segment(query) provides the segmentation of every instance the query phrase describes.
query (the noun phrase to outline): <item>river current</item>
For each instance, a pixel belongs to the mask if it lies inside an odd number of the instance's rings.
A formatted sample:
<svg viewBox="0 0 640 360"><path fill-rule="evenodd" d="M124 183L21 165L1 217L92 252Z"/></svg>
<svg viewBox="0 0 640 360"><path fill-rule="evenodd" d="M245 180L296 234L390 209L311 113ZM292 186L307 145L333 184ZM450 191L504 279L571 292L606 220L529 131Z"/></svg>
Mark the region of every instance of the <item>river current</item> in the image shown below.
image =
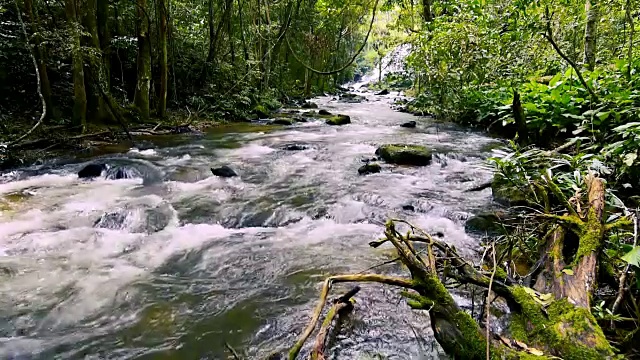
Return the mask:
<svg viewBox="0 0 640 360"><path fill-rule="evenodd" d="M238 125L214 129L201 136L185 135L165 139L146 150L130 149L123 153L22 169L1 175L0 191L0 359L227 359L226 342L249 359L263 359L274 351L291 346L309 320L325 275L362 271L393 256L388 246L373 250L367 243L381 236L385 220L391 217L406 219L442 237L466 255L474 256L481 240L465 232L464 223L469 216L491 205L491 189L473 193L464 191L492 178L484 163L495 140L477 132L391 110L394 93L386 97L365 93L367 100L361 103L342 103L329 96L313 99L322 109L351 116L351 125L328 126L320 119L285 127ZM433 338L427 313L411 311L394 288L364 283L353 312L333 338L327 354L336 359L436 359L444 356ZM382 173L360 176L356 170L384 143L407 143L424 145L434 150L434 163L423 168L382 164ZM138 180L79 179L76 172L89 162L99 160L107 162L122 161L156 177L153 181ZM240 176L232 178L213 177L209 168L230 165ZM374 271L402 275L401 266L389 265ZM284 150L290 144L305 145L304 151ZM398 126L415 119L418 128L409 129ZM335 295L350 287L336 286Z"/></svg>

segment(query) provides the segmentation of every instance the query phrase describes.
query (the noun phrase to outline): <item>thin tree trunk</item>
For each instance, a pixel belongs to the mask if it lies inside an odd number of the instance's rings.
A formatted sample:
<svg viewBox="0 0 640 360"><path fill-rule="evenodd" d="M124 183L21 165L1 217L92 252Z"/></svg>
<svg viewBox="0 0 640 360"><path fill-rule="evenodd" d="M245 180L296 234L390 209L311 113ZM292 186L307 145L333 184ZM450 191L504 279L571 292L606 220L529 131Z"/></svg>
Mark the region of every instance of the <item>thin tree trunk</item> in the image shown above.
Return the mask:
<svg viewBox="0 0 640 360"><path fill-rule="evenodd" d="M587 21L586 22L584 40L584 65L591 71L593 71L595 67L596 57L596 49L597 27L599 19L599 7L597 3L591 3L595 0L585 0L585 9Z"/></svg>
<svg viewBox="0 0 640 360"><path fill-rule="evenodd" d="M214 0L208 0L208 17L209 39L209 47L208 54L206 62L211 63L215 56L215 35L216 33L214 23Z"/></svg>
<svg viewBox="0 0 640 360"><path fill-rule="evenodd" d="M102 57L103 63L102 70L105 72L104 77L104 81L106 81L107 90L110 90L111 64L111 33L108 25L109 13L109 4L108 0L97 0L97 28L100 45L102 52Z"/></svg>
<svg viewBox="0 0 640 360"><path fill-rule="evenodd" d="M40 40L39 36L34 39L35 46L31 47L33 55L37 62L38 71L40 79L40 90L46 106L47 111L45 115L45 120L51 117L52 113L52 108L51 89L45 59L45 49ZM32 33L38 33L39 24L39 20L35 15L33 8L33 0L24 0L25 12L31 24Z"/></svg>
<svg viewBox="0 0 640 360"><path fill-rule="evenodd" d="M138 110L143 121L147 121L150 116L150 110L149 97L151 74L150 44L149 31L149 21L146 14L147 0L137 0L138 38L137 65L137 82L134 99L134 103Z"/></svg>
<svg viewBox="0 0 640 360"><path fill-rule="evenodd" d="M93 113L96 118L100 120L104 120L110 117L108 111L105 106L103 99L97 87L100 76L95 71L101 71L102 65L102 56L100 40L98 33L97 8L98 7L97 0L86 0L82 10L84 13L82 17L85 30L90 35L82 41L87 46L92 47L98 55L100 64L91 64L85 75L85 88L89 90L87 91L88 103L88 112Z"/></svg>
<svg viewBox="0 0 640 360"><path fill-rule="evenodd" d="M71 37L72 73L74 89L73 124L81 127L81 132L86 131L86 121L87 101L84 78L83 59L80 46L80 26L77 17L75 0L65 0L65 12L69 26Z"/></svg>
<svg viewBox="0 0 640 360"><path fill-rule="evenodd" d="M241 36L241 40L243 51L245 63L245 67L247 71L249 68L249 55L246 42L244 27L243 15L242 4L242 0L237 0L238 2L238 14L240 29Z"/></svg>
<svg viewBox="0 0 640 360"><path fill-rule="evenodd" d="M635 28L634 27L633 13L632 9L634 5L633 0L626 0L626 17L630 27L629 34L629 41L627 57L627 78L631 81L631 73L633 66L633 45Z"/></svg>
<svg viewBox="0 0 640 360"><path fill-rule="evenodd" d="M157 112L158 117L164 118L166 114L167 97L168 87L168 66L167 62L168 58L167 51L167 7L166 0L156 0L157 2L159 23L158 46L160 52L159 55L160 81L159 98Z"/></svg>

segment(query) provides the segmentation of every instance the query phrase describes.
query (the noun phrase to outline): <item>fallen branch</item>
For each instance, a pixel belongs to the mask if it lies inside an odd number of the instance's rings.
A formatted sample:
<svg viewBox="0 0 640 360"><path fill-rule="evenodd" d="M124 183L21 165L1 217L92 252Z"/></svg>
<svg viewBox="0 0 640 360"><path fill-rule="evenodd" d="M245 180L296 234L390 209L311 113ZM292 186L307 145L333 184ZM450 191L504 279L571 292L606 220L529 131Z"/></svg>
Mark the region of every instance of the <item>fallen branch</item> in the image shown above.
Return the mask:
<svg viewBox="0 0 640 360"><path fill-rule="evenodd" d="M311 360L325 360L324 356L326 337L331 325L335 317L353 309L353 302L352 297L356 295L359 291L361 287L357 286L336 300L326 316L322 324L316 339L311 355Z"/></svg>

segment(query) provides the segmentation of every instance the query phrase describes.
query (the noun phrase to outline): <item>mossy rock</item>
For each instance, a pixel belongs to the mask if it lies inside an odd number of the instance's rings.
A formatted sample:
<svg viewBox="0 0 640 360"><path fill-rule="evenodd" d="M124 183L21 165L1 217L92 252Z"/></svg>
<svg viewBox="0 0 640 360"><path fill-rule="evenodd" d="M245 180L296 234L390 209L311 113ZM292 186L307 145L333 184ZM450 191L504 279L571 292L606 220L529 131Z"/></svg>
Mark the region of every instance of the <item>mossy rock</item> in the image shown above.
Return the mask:
<svg viewBox="0 0 640 360"><path fill-rule="evenodd" d="M491 185L493 200L498 203L507 206L524 206L529 204L528 197L533 195L528 190L526 192L510 183L505 179L498 175L495 175Z"/></svg>
<svg viewBox="0 0 640 360"><path fill-rule="evenodd" d="M359 174L362 175L377 173L381 172L381 167L379 164L375 163L367 163L359 168L358 171Z"/></svg>
<svg viewBox="0 0 640 360"><path fill-rule="evenodd" d="M268 109L264 106L262 105L258 105L256 106L255 106L252 112L255 115L259 118L264 119L264 118L268 118L270 117L270 113Z"/></svg>
<svg viewBox="0 0 640 360"><path fill-rule="evenodd" d="M385 162L401 165L406 165L425 166L430 164L432 160L432 152L425 147L418 145L394 144L387 144L379 147L376 151L376 155L380 156Z"/></svg>
<svg viewBox="0 0 640 360"><path fill-rule="evenodd" d="M281 118L280 119L276 119L270 122L270 124L279 125L283 125L288 126L293 125L294 121L293 119Z"/></svg>
<svg viewBox="0 0 640 360"><path fill-rule="evenodd" d="M345 115L334 115L336 116L332 116L325 121L329 125L343 125L351 123L350 118L349 116Z"/></svg>

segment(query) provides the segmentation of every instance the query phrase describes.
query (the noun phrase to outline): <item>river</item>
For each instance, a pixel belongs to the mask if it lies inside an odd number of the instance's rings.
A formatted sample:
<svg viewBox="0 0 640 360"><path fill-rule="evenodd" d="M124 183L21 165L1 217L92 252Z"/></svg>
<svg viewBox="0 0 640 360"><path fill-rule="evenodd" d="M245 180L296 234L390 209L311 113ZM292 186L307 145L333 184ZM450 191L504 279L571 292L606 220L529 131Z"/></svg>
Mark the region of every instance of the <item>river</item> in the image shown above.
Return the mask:
<svg viewBox="0 0 640 360"><path fill-rule="evenodd" d="M323 278L328 275L361 271L393 256L388 247L369 249L368 242L381 236L384 222L390 216L406 219L432 232L438 232L464 254L473 256L480 240L464 231L464 222L470 215L491 206L491 191L469 192L464 191L492 177L483 165L495 140L477 132L393 111L390 106L393 97L368 94L365 103L341 103L328 96L314 99L323 109L351 116L352 124L330 127L319 120L278 128L239 125L213 130L200 137L185 135L162 140L155 148L140 151L133 149L120 155L123 159L160 173L160 181L98 179L86 182L75 174L91 158L43 168L23 169L3 175L0 190L4 203L0 217L0 359L226 359L225 341L249 359L265 358L269 353L292 345L305 326L318 297ZM363 284L355 309L328 350L333 359L378 359L439 358L443 356L432 335L427 314L409 310L395 289ZM426 145L436 151L431 166L406 167L383 164L382 173L359 176L357 170L383 143L409 143ZM240 177L222 178L211 175L210 167L230 165ZM283 150L285 144L306 144L307 150L295 151ZM387 266L375 271L402 274L400 266ZM418 121L418 128L408 130L397 125L410 120ZM336 294L349 288L336 285Z"/></svg>

